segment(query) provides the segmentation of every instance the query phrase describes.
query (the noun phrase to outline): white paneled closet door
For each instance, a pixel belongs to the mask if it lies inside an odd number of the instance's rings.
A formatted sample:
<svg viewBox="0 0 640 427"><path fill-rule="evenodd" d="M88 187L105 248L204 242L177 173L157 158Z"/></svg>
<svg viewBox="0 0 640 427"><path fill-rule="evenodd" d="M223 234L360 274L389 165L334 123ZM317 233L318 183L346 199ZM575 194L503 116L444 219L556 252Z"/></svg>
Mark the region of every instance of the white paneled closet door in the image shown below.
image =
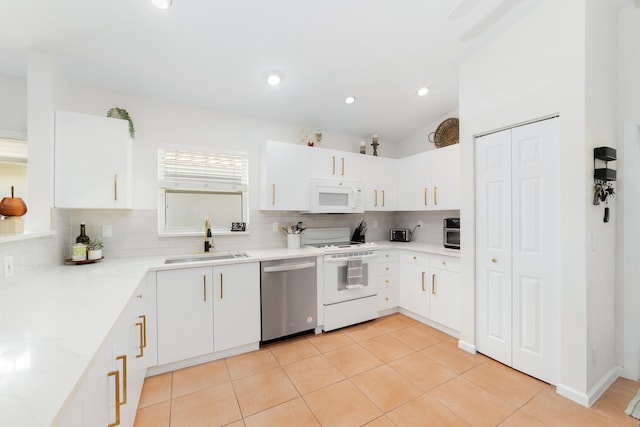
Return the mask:
<svg viewBox="0 0 640 427"><path fill-rule="evenodd" d="M478 351L528 374L553 384L557 384L559 368L559 298L559 172L558 151L559 119L554 118L507 130L476 139L477 225L477 311Z"/></svg>

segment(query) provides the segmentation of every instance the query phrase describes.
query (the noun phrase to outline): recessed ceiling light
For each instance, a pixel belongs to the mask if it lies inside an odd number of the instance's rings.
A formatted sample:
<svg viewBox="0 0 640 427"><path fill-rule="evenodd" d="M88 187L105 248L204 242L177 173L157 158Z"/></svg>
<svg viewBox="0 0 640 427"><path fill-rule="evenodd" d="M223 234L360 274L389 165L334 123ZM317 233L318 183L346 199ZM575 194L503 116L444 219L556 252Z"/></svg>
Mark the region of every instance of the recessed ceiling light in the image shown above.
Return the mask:
<svg viewBox="0 0 640 427"><path fill-rule="evenodd" d="M172 0L147 0L150 4L160 9L168 9L172 4Z"/></svg>
<svg viewBox="0 0 640 427"><path fill-rule="evenodd" d="M353 104L355 102L356 98L353 96L347 96L344 100L345 103L348 104Z"/></svg>
<svg viewBox="0 0 640 427"><path fill-rule="evenodd" d="M429 92L429 88L427 87L422 87L417 91L418 96L424 96L428 94Z"/></svg>
<svg viewBox="0 0 640 427"><path fill-rule="evenodd" d="M283 73L277 70L272 70L265 73L264 76L267 83L272 86L277 86L283 81L284 77Z"/></svg>

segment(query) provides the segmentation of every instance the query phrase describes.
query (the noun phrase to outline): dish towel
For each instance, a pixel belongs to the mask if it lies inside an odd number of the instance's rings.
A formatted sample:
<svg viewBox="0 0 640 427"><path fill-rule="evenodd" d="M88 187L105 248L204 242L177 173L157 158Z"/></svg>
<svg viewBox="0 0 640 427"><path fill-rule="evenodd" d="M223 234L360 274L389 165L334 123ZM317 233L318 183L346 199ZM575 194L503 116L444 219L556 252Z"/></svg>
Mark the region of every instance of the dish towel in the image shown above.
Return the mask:
<svg viewBox="0 0 640 427"><path fill-rule="evenodd" d="M639 389L635 396L631 401L625 411L625 414L637 419L640 419L640 391Z"/></svg>
<svg viewBox="0 0 640 427"><path fill-rule="evenodd" d="M362 260L349 260L347 267L347 289L355 289L364 287L364 278L363 273Z"/></svg>

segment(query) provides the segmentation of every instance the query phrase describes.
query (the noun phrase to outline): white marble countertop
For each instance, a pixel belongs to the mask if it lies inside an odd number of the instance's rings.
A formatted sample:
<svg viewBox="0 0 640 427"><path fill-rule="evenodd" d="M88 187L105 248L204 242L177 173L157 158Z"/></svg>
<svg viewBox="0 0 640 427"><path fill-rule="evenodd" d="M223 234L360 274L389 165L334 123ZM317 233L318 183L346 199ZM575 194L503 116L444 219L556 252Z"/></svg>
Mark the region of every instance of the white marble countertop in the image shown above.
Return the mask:
<svg viewBox="0 0 640 427"><path fill-rule="evenodd" d="M164 264L165 257L144 257L128 259L106 259L98 263L82 265L59 265L0 292L0 412L3 425L14 427L32 427L49 426L79 383L98 350L148 271L191 267L197 265L209 265L239 263L322 255L322 250L304 247L300 249L275 248L246 250L248 258ZM437 246L413 243L377 242L381 249L408 249L459 257L459 252Z"/></svg>
<svg viewBox="0 0 640 427"><path fill-rule="evenodd" d="M415 251L460 258L460 250L445 248L441 245L413 242L402 242L380 241L375 242L381 250L392 249L399 249Z"/></svg>

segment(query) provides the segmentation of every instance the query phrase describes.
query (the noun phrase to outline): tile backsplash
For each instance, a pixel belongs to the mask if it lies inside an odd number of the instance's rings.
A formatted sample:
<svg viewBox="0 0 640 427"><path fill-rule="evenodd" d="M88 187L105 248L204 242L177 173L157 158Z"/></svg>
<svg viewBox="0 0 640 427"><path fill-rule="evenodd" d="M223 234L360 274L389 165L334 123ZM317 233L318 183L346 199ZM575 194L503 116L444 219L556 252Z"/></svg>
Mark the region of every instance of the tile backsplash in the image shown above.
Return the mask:
<svg viewBox="0 0 640 427"><path fill-rule="evenodd" d="M100 237L104 242L104 257L115 258L145 256L167 256L203 252L203 236L183 237L172 237L158 236L157 210L142 210L52 209L52 223L55 234L47 236L0 243L0 262L7 256L14 257L14 275L7 278L0 274L0 289L11 285L24 278L34 275L51 266L62 264L71 255L71 247L80 231L80 223L85 222L87 236ZM393 227L413 228L420 220L423 226L415 230L413 241L423 243L442 244L442 222L444 218L460 216L458 211L420 212L369 212L362 214L321 214L303 215L295 212L250 211L247 233L214 236L214 251L225 251L258 248L262 249L286 247L285 233L273 231L273 224L294 224L302 220L306 227L349 227L353 230L362 219L368 223L367 241L384 241L389 239L389 229ZM111 227L112 237L102 237L104 225Z"/></svg>

